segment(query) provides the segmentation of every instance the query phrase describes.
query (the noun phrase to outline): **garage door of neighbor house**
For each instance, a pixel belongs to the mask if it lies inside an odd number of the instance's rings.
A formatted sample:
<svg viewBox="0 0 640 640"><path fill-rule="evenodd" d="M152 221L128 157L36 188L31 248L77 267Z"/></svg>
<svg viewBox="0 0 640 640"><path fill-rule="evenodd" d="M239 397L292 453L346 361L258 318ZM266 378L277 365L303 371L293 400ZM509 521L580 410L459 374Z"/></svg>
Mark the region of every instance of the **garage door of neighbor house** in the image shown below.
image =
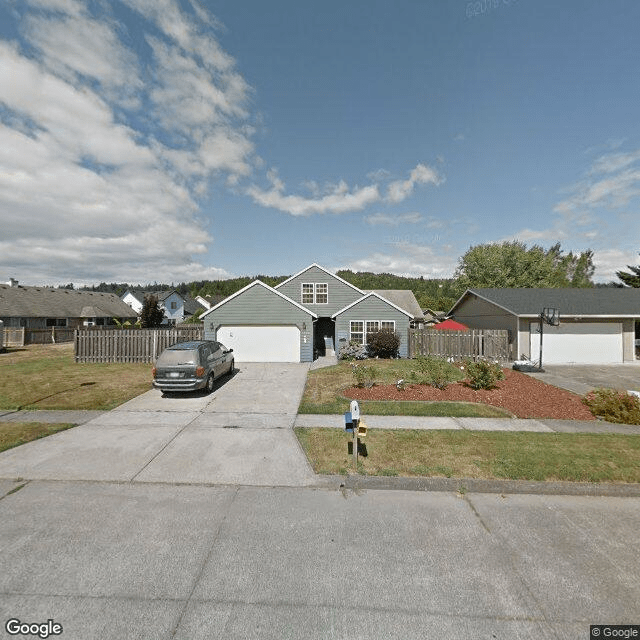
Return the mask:
<svg viewBox="0 0 640 640"><path fill-rule="evenodd" d="M594 364L619 363L623 361L622 325L618 323L562 323L558 328L545 324L543 339L543 364L564 363L590 363ZM539 323L530 323L531 339L531 356L535 361L539 356Z"/></svg>
<svg viewBox="0 0 640 640"><path fill-rule="evenodd" d="M218 329L217 340L229 348L233 348L235 360L241 362L300 362L300 330L295 326L223 326Z"/></svg>

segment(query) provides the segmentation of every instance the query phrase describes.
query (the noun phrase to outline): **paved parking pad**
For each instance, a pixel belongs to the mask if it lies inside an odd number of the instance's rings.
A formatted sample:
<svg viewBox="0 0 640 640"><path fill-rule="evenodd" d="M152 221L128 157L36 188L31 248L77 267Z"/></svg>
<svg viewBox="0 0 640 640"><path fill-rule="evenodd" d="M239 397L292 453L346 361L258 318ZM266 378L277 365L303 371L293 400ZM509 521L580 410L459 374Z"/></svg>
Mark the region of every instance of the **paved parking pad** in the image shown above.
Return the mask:
<svg viewBox="0 0 640 640"><path fill-rule="evenodd" d="M445 637L455 639L494 637L555 638L588 637L589 624L607 622L638 623L640 552L637 531L640 524L640 499L626 499L377 491L345 492L308 488L218 487L35 481L0 500L0 538L4 549L0 578L0 619L53 620L64 625L64 639L147 638L190 640L240 638L399 638Z"/></svg>

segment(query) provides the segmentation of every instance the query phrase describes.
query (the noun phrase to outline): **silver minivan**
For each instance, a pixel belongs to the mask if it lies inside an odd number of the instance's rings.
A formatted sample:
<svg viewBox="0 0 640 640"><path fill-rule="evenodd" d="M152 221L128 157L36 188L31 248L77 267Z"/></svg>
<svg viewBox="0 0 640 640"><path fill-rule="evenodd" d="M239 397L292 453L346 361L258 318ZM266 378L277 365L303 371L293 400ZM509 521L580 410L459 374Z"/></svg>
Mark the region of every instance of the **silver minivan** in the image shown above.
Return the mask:
<svg viewBox="0 0 640 640"><path fill-rule="evenodd" d="M209 394L213 389L215 380L219 377L226 374L232 375L234 371L233 349L228 349L219 342L211 341L191 341L172 345L164 350L157 360L153 372L153 387L168 392L192 391L204 388Z"/></svg>

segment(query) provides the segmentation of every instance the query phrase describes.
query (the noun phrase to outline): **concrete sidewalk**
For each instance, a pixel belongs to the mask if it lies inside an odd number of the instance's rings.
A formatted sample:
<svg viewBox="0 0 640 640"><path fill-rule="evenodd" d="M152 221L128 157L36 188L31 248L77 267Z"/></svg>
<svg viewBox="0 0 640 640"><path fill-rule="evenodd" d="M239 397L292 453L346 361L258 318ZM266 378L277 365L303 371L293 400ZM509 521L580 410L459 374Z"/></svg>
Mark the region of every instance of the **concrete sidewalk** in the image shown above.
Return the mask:
<svg viewBox="0 0 640 640"><path fill-rule="evenodd" d="M368 428L393 429L440 430L445 429L479 431L504 431L565 432L640 434L640 425L621 425L596 420L592 421L581 421L542 419L475 418L469 418L405 416L387 416L365 415L364 419ZM344 429L344 415L298 414L293 427L323 427Z"/></svg>

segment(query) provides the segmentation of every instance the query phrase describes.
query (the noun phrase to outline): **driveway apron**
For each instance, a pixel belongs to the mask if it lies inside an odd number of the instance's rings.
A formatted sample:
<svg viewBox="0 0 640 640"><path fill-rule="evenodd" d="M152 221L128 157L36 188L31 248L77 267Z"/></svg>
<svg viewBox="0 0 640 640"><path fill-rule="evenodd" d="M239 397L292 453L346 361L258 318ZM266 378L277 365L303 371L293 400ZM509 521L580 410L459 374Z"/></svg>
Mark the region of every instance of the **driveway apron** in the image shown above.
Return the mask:
<svg viewBox="0 0 640 640"><path fill-rule="evenodd" d="M212 393L163 396L160 391L152 390L81 426L0 453L0 479L82 480L254 485L263 486L307 486L315 483L315 477L292 430L308 369L306 364L238 363L235 375L221 379Z"/></svg>

